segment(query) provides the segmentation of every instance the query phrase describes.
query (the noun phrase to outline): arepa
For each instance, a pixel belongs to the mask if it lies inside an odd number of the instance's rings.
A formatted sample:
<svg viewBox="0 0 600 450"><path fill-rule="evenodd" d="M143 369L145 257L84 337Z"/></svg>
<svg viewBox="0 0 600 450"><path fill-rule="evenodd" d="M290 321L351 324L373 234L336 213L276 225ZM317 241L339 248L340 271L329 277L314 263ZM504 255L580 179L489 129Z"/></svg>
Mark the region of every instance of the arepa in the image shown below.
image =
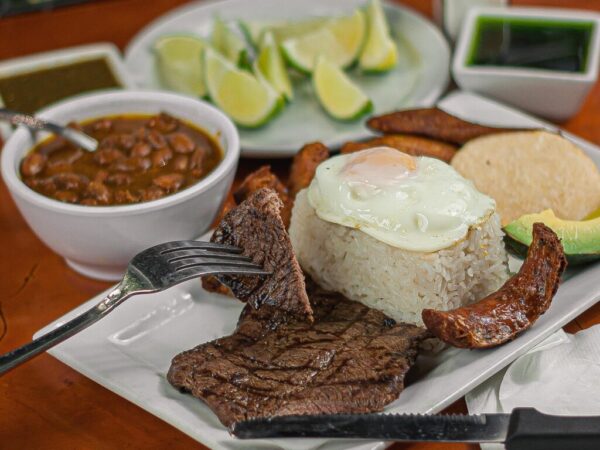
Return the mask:
<svg viewBox="0 0 600 450"><path fill-rule="evenodd" d="M473 181L477 189L495 199L503 226L525 214L537 213L550 208L562 219L577 220L583 219L600 205L600 173L594 161L575 145L558 134L542 131L526 131L494 134L477 138L464 145L452 160L452 165L461 175Z"/></svg>

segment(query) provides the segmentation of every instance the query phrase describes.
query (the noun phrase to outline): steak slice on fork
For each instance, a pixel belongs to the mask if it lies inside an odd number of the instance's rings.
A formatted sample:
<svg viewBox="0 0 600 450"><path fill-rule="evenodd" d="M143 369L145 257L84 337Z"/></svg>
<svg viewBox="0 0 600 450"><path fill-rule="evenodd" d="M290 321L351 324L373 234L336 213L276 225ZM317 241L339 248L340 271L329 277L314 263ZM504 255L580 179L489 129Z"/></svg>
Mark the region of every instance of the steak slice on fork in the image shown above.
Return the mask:
<svg viewBox="0 0 600 450"><path fill-rule="evenodd" d="M246 200L226 214L213 233L211 241L243 248L243 254L252 258L253 262L273 273L266 277L222 275L218 277L219 281L229 287L237 298L248 303L256 310L268 305L280 310L279 316L296 316L312 322L312 310L306 292L304 276L294 254L288 233L280 215L283 204L274 190L264 188L252 193Z"/></svg>

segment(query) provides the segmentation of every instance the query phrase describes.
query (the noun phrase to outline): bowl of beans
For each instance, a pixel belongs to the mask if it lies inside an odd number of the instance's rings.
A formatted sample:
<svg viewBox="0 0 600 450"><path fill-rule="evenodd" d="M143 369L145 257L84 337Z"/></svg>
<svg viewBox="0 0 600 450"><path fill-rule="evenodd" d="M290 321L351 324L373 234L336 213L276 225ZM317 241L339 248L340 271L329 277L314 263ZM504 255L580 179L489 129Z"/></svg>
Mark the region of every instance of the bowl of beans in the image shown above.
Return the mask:
<svg viewBox="0 0 600 450"><path fill-rule="evenodd" d="M173 93L144 91L107 91L85 95L62 101L39 112L41 118L78 128L96 139L100 143L96 151L88 152L56 136L41 134L34 136L25 128L19 128L5 144L2 154L2 175L19 210L35 233L53 250L64 257L70 267L90 277L109 280L120 279L130 258L143 249L164 241L196 238L208 230L220 209L232 184L240 153L238 132L232 122L220 111L203 101Z"/></svg>

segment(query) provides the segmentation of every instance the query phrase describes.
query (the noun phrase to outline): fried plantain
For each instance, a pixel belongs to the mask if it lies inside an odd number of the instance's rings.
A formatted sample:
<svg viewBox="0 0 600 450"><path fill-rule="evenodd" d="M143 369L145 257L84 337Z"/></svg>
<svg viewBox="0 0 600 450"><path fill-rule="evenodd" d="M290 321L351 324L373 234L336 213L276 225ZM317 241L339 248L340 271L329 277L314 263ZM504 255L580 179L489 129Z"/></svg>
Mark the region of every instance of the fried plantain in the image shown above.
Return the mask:
<svg viewBox="0 0 600 450"><path fill-rule="evenodd" d="M490 134L523 130L504 128L489 127L460 119L438 108L426 108L398 111L374 117L368 120L367 125L372 129L387 134L414 134L460 145L476 137Z"/></svg>
<svg viewBox="0 0 600 450"><path fill-rule="evenodd" d="M341 149L342 154L350 153L378 146L385 146L397 149L413 156L424 156L436 158L449 163L456 153L457 147L451 144L435 140L422 137L406 135L385 135L360 142L348 142L343 145Z"/></svg>

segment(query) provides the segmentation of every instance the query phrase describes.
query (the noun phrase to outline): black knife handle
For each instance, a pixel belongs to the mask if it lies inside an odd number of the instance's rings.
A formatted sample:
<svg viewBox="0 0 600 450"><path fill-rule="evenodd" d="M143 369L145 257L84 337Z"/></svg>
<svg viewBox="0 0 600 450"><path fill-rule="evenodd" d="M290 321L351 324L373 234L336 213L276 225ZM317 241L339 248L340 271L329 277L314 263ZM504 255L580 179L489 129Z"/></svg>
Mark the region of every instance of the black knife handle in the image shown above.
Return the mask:
<svg viewBox="0 0 600 450"><path fill-rule="evenodd" d="M532 408L515 408L512 413L509 424L505 446L507 450L600 450L600 417L575 417L546 415Z"/></svg>

